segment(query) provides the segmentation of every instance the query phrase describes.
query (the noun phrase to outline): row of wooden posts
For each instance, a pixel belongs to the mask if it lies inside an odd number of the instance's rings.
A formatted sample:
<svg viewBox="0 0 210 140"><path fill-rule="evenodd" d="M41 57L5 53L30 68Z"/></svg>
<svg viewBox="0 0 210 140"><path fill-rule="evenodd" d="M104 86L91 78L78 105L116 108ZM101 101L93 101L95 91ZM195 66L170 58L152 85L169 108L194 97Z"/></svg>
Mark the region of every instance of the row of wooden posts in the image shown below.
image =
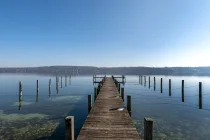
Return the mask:
<svg viewBox="0 0 210 140"><path fill-rule="evenodd" d="M202 82L199 82L199 95L198 93L199 99L198 103L199 105L199 109L202 109ZM184 99L185 96L184 95L184 87L185 89L184 84L184 80L180 81L182 82L181 92L182 102L186 101ZM163 78L161 78L160 81L160 92L163 93ZM169 92L169 96L171 96L172 87L171 84L171 79L169 79L169 90L168 88ZM139 84L143 85L143 76L139 76ZM154 92L156 88L156 79L154 76L153 88L154 86ZM151 87L150 82L151 84L150 75L148 78L149 89ZM144 76L144 86L146 86L146 76Z"/></svg>
<svg viewBox="0 0 210 140"><path fill-rule="evenodd" d="M19 84L19 110L21 109L22 103L23 89L22 81L20 81ZM36 83L36 102L38 102L39 88L39 80L37 80ZM56 89L58 95L59 89L59 77L56 76ZM48 84L49 88L49 98L51 94L52 81L53 80L49 79L49 86ZM67 76L65 76L65 87L67 87ZM62 76L61 77L61 88L63 87L63 83ZM71 83L71 76L69 76L69 86Z"/></svg>

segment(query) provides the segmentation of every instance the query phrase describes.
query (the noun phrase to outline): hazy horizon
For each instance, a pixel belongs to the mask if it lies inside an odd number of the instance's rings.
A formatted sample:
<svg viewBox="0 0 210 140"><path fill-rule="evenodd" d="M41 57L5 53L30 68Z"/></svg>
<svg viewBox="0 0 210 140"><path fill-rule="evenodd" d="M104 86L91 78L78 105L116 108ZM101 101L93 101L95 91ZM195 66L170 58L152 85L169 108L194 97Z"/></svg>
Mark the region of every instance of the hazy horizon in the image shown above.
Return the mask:
<svg viewBox="0 0 210 140"><path fill-rule="evenodd" d="M1 68L29 68L44 67L72 67L70 66L77 67L89 67L104 68L128 68L137 67L141 67L156 68L167 68L165 67L169 68L173 68L180 67L186 68L188 67L193 68L206 67L210 67L210 66L178 66L166 67L168 66L162 67L157 67L143 66L123 66L115 67L111 66L103 67L92 66L84 65L51 65L49 66L33 66L19 67L18 66L14 67L0 67Z"/></svg>

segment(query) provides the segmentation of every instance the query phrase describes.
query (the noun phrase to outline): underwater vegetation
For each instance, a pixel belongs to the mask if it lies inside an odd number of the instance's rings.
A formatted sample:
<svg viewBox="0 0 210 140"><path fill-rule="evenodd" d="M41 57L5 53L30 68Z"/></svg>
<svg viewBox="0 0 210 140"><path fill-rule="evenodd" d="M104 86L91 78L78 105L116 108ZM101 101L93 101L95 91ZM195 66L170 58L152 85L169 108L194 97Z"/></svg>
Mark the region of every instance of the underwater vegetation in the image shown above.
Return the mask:
<svg viewBox="0 0 210 140"><path fill-rule="evenodd" d="M65 100L66 101L77 101L81 99L83 97L79 96L58 96L60 97L51 98L47 100L58 102L63 101Z"/></svg>
<svg viewBox="0 0 210 140"><path fill-rule="evenodd" d="M18 140L36 139L40 137L49 137L53 133L57 126L58 126L59 122L58 120L50 120L46 119L50 116L43 114L38 113L20 114L19 113L5 114L1 109L0 111L0 139L3 140L11 139Z"/></svg>

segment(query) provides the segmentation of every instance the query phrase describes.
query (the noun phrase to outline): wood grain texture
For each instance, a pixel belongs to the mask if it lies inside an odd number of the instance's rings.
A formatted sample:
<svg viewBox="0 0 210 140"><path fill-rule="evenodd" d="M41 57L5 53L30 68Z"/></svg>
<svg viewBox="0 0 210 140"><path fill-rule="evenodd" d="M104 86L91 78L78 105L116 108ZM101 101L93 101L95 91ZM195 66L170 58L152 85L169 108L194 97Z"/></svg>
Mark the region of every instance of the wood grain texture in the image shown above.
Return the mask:
<svg viewBox="0 0 210 140"><path fill-rule="evenodd" d="M111 109L119 107L124 106L124 104L122 98L118 96L120 95L117 88L114 83L114 81L110 78L105 78L105 81L96 99L95 103L90 111L84 124L77 139L78 140L139 140L140 138L138 133L134 125L133 124L128 112L127 109L123 110L124 111L113 110L109 110Z"/></svg>

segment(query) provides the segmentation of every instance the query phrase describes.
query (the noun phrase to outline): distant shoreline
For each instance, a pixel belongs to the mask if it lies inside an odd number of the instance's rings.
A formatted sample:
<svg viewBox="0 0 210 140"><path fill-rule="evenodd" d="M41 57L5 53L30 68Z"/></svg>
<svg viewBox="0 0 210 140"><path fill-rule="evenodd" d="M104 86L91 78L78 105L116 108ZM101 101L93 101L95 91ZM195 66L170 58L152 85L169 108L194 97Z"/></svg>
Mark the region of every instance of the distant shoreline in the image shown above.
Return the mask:
<svg viewBox="0 0 210 140"><path fill-rule="evenodd" d="M4 73L17 74L28 74L49 75L86 75L103 74L124 75L160 75L181 76L210 76L210 67L166 67L162 68L150 67L105 67L82 66L47 66L45 67L36 67L8 68L0 68L0 74Z"/></svg>

